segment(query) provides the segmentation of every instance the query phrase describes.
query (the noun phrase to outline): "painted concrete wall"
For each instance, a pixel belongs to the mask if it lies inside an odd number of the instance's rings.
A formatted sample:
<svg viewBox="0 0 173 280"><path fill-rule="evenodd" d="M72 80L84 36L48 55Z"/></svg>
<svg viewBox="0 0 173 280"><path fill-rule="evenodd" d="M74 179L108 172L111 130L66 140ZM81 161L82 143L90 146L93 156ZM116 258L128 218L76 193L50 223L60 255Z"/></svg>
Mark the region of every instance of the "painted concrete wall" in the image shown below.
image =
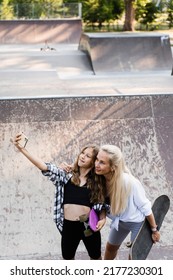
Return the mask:
<svg viewBox="0 0 173 280"><path fill-rule="evenodd" d="M173 229L172 223L173 219L173 206L172 202L173 194L172 188L173 176L172 162L173 156L173 110L173 95L168 95L151 96L111 97L56 98L42 99L0 100L0 189L0 259L13 259L40 258L46 254L52 256L60 253L60 236L53 221L53 211L54 185L36 169L23 155L16 151L14 146L10 142L10 138L20 131L24 131L29 138L28 147L29 151L46 161L52 161L58 164L63 161L72 162L81 147L89 142L94 142L100 145L106 143L115 144L121 147L124 153L126 161L134 174L139 177L144 185L147 195L152 202L160 194L168 194L171 199L171 208L165 219L161 232L163 240L156 246L173 246L173 236L168 235ZM109 229L109 222L102 231L103 238L102 242L104 247Z"/></svg>

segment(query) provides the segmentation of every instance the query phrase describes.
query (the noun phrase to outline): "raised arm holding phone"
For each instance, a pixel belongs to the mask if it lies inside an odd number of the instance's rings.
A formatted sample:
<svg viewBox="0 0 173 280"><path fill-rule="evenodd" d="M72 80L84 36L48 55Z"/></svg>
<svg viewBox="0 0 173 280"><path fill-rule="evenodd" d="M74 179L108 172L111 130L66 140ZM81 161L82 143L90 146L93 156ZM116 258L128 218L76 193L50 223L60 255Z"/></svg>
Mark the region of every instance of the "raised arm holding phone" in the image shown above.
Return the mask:
<svg viewBox="0 0 173 280"><path fill-rule="evenodd" d="M13 141L14 144L21 153L33 164L42 171L42 174L48 177L53 183L56 189L54 207L54 220L58 229L62 235L61 242L62 257L67 260L74 259L80 240L82 240L91 259L101 259L101 236L100 231L106 222L105 209L104 211L103 206L105 195L105 191L104 182L94 172L94 165L99 148L94 145L89 145L81 149L79 154L70 173L68 173L55 165L51 163L47 163L33 155L26 149L26 145L23 145L23 134L18 132ZM97 211L98 209L99 219L96 231L92 231L89 227L87 221L90 211L94 206Z"/></svg>

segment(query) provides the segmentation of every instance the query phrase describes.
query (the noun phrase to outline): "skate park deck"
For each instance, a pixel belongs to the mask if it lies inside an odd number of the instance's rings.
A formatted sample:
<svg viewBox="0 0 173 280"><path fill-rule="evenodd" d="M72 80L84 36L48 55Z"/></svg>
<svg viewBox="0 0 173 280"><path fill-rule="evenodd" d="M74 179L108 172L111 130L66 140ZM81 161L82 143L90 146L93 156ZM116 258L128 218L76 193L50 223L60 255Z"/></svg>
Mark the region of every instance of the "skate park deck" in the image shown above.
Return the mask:
<svg viewBox="0 0 173 280"><path fill-rule="evenodd" d="M53 208L54 187L24 158L15 150L9 139L19 131L24 131L29 138L28 148L31 152L45 160L59 163L65 160L70 163L75 157L80 147L89 142L94 142L99 145L105 143L117 144L122 148L127 162L134 174L140 178L144 185L147 195L152 202L159 195L165 193L172 197L172 190L173 174L172 169L173 147L172 143L173 135L173 78L170 70L166 70L129 73L94 73L90 61L85 53L78 49L79 44L50 42L51 50L43 42L34 44L0 44L0 98L1 156L1 192L0 201L1 213L0 224L5 226L0 236L1 240L0 259L61 259L60 248L60 238L53 221ZM162 239L152 250L149 259L173 259L173 237L168 234L172 231L173 207L171 198L171 207L163 224L161 232ZM109 221L102 231L103 251L109 230ZM82 244L77 253L77 259L88 259ZM120 251L119 259L127 259L127 249L124 243ZM29 239L31 244L25 241Z"/></svg>

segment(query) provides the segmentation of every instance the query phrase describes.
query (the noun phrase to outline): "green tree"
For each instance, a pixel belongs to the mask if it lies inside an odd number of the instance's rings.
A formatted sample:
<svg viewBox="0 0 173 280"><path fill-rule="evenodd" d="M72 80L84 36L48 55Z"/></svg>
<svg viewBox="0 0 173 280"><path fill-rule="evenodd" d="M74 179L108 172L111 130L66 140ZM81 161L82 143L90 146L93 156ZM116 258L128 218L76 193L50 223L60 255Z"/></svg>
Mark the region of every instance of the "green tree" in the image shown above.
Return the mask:
<svg viewBox="0 0 173 280"><path fill-rule="evenodd" d="M84 0L77 1L82 3L83 16L83 20L87 23L92 25L94 29L95 24L98 24L99 28L101 29L104 22L106 22L109 24L110 21L117 19L119 19L124 11L125 8L126 10L126 15L124 27L124 30L132 30L131 23L133 17L131 17L133 9L133 5L130 5L136 0ZM74 0L73 0L64 0L64 3L68 2L73 4ZM129 18L130 15L130 20Z"/></svg>
<svg viewBox="0 0 173 280"><path fill-rule="evenodd" d="M84 9L83 13L83 17L85 21L90 21L92 24L97 23L100 31L104 22L109 22L111 18L112 12L112 4L110 0L108 4L106 0L90 0L88 1L84 1L83 5Z"/></svg>
<svg viewBox="0 0 173 280"><path fill-rule="evenodd" d="M0 4L1 5L0 8L0 15L1 19L5 19L8 20L13 19L13 9L9 4L10 1L8 0L2 0Z"/></svg>
<svg viewBox="0 0 173 280"><path fill-rule="evenodd" d="M173 0L170 0L167 4L167 11L168 15L167 20L169 24L169 28L173 27Z"/></svg>
<svg viewBox="0 0 173 280"><path fill-rule="evenodd" d="M138 2L137 9L136 7L136 12L135 16L137 21L140 22L145 25L147 30L148 30L150 24L154 22L154 20L158 17L159 11L160 11L158 6L156 6L156 4L148 0L146 4L146 1L142 1Z"/></svg>
<svg viewBox="0 0 173 280"><path fill-rule="evenodd" d="M125 10L125 18L124 25L123 27L124 31L134 31L135 9L135 5L136 1L134 0L111 0L107 1L103 0L80 0L82 1L77 1L82 3L83 7L83 17L84 21L93 25L93 28L96 22L101 30L101 28L104 21L108 23L112 20L118 19L122 14ZM72 0L64 0L64 2L75 2Z"/></svg>
<svg viewBox="0 0 173 280"><path fill-rule="evenodd" d="M119 19L122 15L124 11L125 7L124 4L124 0L114 0L113 2L112 0L113 12L113 19Z"/></svg>
<svg viewBox="0 0 173 280"><path fill-rule="evenodd" d="M109 24L111 20L117 19L122 13L124 8L122 7L123 0L108 0L110 1L104 0L82 0L77 2L83 3L82 4L82 10L83 12L82 17L85 23L92 24L92 25L94 29L95 24L97 24L100 30L105 22ZM67 2L73 3L74 1L70 0L72 1L64 1L64 3Z"/></svg>

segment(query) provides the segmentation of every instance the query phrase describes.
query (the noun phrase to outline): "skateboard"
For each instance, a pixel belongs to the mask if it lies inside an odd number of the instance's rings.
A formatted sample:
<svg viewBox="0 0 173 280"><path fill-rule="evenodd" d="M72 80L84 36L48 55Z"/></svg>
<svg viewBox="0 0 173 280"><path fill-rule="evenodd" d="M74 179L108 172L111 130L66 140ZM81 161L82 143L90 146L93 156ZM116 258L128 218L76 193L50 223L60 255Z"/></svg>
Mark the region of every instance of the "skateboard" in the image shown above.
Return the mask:
<svg viewBox="0 0 173 280"><path fill-rule="evenodd" d="M132 260L145 260L147 257L151 249L153 244L154 244L151 235L151 229L147 219L145 219L143 224L132 245L130 249L129 258ZM156 222L158 229L159 231L160 229L163 221L169 209L170 205L170 200L168 196L166 195L162 195L155 199L152 209Z"/></svg>

